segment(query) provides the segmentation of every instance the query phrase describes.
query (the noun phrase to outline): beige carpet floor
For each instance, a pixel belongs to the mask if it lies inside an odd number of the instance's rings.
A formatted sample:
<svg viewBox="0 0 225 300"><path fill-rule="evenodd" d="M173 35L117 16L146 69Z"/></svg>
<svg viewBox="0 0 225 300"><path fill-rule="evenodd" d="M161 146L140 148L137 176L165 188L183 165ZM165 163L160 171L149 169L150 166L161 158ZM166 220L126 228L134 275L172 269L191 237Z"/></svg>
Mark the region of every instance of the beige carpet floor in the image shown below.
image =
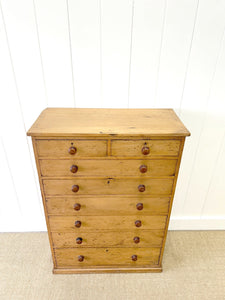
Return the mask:
<svg viewBox="0 0 225 300"><path fill-rule="evenodd" d="M215 300L225 299L225 231L178 231L174 232L169 232L164 255L163 264L164 271L161 273L91 274L65 275L52 275L52 263L47 233L4 233L0 234L0 300L31 300L35 299L40 300L81 300L85 299L96 300L105 300L168 299L217 299Z"/></svg>

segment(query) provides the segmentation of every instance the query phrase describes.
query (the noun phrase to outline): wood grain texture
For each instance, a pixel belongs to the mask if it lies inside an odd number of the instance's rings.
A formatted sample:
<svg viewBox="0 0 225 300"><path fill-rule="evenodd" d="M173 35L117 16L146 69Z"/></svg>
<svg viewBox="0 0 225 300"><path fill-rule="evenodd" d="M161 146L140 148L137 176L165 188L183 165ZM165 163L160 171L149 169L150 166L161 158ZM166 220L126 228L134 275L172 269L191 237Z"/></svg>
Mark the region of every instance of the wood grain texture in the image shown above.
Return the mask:
<svg viewBox="0 0 225 300"><path fill-rule="evenodd" d="M91 196L93 197L87 196L83 197L79 196L77 197L46 197L46 203L49 216L50 215L71 215L78 216L82 215L86 216L91 215L134 215L132 214L141 215L162 214L166 214L168 210L170 198L159 198L161 197L154 198L139 196L134 197L108 196ZM139 202L143 203L143 210L139 210L135 207ZM81 207L79 211L74 210L74 203L79 203Z"/></svg>
<svg viewBox="0 0 225 300"><path fill-rule="evenodd" d="M43 159L39 160L41 171L42 176L51 177L59 177L72 176L76 177L89 176L111 176L115 177L124 176L138 176L142 177L161 176L174 176L177 161L176 159L166 160L154 159L156 160L113 160L115 161L105 159L99 160L81 160L77 159L69 160L49 160ZM140 168L141 165L145 165L147 169L145 173L141 173ZM71 167L72 165L77 166L77 171L74 173L71 172ZM72 170L72 171L76 171L75 167Z"/></svg>
<svg viewBox="0 0 225 300"><path fill-rule="evenodd" d="M57 262L57 267L73 267L92 266L95 264L98 266L127 265L135 266L137 265L142 266L146 266L157 265L159 258L160 248L141 248L137 249L129 248L85 248L81 249L73 248L69 248L67 249L55 249L55 251ZM84 261L80 263L77 259L78 255L84 255ZM136 262L132 262L131 256L136 254L138 258Z"/></svg>
<svg viewBox="0 0 225 300"><path fill-rule="evenodd" d="M98 232L102 230L116 230L120 231L125 230L133 230L138 228L134 225L136 220L141 220L141 226L139 227L140 231L146 229L152 229L150 230L159 229L164 229L165 227L167 216L146 216L134 215L130 216L122 215L120 216L78 216L80 217L72 216L49 216L50 228L52 232L71 232L78 233L82 230L93 232ZM78 229L74 225L76 221L81 221L81 225Z"/></svg>
<svg viewBox="0 0 225 300"><path fill-rule="evenodd" d="M76 194L93 195L116 195L114 194L123 195L141 195L137 187L141 184L145 184L145 191L141 194L146 195L170 195L172 191L173 179L169 179L137 178L129 178L125 179L117 178L106 178L84 179L76 178L74 179L61 179L43 180L43 184L44 190L46 195L74 195L72 188L73 185L79 185L79 190Z"/></svg>
<svg viewBox="0 0 225 300"><path fill-rule="evenodd" d="M70 136L86 134L88 136L95 134L104 135L116 134L117 135L132 135L171 136L186 136L191 135L176 115L172 109L121 109L93 109L49 108L44 110L30 129L27 134L33 136Z"/></svg>
<svg viewBox="0 0 225 300"><path fill-rule="evenodd" d="M103 140L81 140L73 139L69 140L65 139L65 140L36 140L37 146L38 155L42 157L46 157L51 156L56 158L61 157L73 158L74 157L95 157L95 156L99 157L106 156L107 152L107 141ZM75 154L71 154L70 155L69 150L71 146L76 148L76 152Z"/></svg>
<svg viewBox="0 0 225 300"><path fill-rule="evenodd" d="M76 248L97 247L95 248L104 247L132 247L136 248L149 247L161 247L163 239L164 234L164 230L143 230L140 232L139 230L127 231L118 231L96 232L98 233L90 232L85 232L85 230L78 233L58 232L52 233L52 236L54 248ZM79 237L83 238L81 244L77 244L75 240ZM138 244L134 242L134 237L139 237L140 240Z"/></svg>
<svg viewBox="0 0 225 300"><path fill-rule="evenodd" d="M177 156L179 152L180 145L180 141L178 140L150 140L144 139L146 140L113 140L111 143L111 150L112 156L122 156L133 157L138 156L149 157L153 155L154 156ZM150 151L145 151L148 150Z"/></svg>

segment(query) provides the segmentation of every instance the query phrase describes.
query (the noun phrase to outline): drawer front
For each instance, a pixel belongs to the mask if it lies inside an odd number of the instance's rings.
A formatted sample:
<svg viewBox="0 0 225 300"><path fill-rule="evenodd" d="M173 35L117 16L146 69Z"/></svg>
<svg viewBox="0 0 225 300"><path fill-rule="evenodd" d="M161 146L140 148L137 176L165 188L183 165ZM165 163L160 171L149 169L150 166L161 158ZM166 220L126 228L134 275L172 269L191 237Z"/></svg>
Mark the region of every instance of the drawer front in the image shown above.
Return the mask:
<svg viewBox="0 0 225 300"><path fill-rule="evenodd" d="M75 199L72 197L50 197L46 199L47 210L49 215L72 215L76 216L83 215L134 215L164 214L167 214L169 209L170 197L160 198L149 198L127 197L106 196L104 197L100 196L98 197L89 198L83 197L76 197Z"/></svg>
<svg viewBox="0 0 225 300"><path fill-rule="evenodd" d="M138 157L136 156L141 157L162 156L178 156L179 152L180 144L180 140L112 140L111 143L111 156Z"/></svg>
<svg viewBox="0 0 225 300"><path fill-rule="evenodd" d="M37 140L36 143L38 155L41 157L69 158L84 157L102 157L107 156L107 140L71 140Z"/></svg>
<svg viewBox="0 0 225 300"><path fill-rule="evenodd" d="M153 194L162 195L170 195L172 191L173 179L159 179L147 178L135 179L131 178L125 179L106 179L77 179L47 180L43 180L43 184L44 190L46 195L85 195L89 194L98 195L98 194L103 195L112 195L116 194L123 195L155 195ZM140 193L140 189L144 186L145 191ZM73 193L72 189L77 191Z"/></svg>
<svg viewBox="0 0 225 300"><path fill-rule="evenodd" d="M72 216L49 216L50 230L53 232L71 232L78 233L82 231L88 231L92 232L104 230L130 230L139 229L139 231L146 229L164 229L167 217L168 216L145 216L135 215L133 216L78 216L80 217ZM136 221L140 221L138 225L141 225L137 228L137 223ZM79 223L79 227L76 227L75 223Z"/></svg>
<svg viewBox="0 0 225 300"><path fill-rule="evenodd" d="M75 247L79 248L92 247L131 247L161 247L163 239L164 234L164 230L143 230L141 231L135 230L129 231L121 232L117 231L101 232L98 233L81 231L78 233L69 233L65 232L59 233L52 233L53 243L54 247L57 248Z"/></svg>
<svg viewBox="0 0 225 300"><path fill-rule="evenodd" d="M161 159L147 160L105 160L75 160L77 159L69 160L56 160L52 159L50 160L39 160L40 164L41 172L42 176L62 177L69 176L79 177L84 176L104 176L108 177L123 176L138 176L142 177L151 176L174 176L176 167L177 160L173 159L159 160Z"/></svg>
<svg viewBox="0 0 225 300"><path fill-rule="evenodd" d="M95 266L125 265L129 265L133 266L142 265L157 265L159 260L160 248L98 248L84 248L80 249L74 248L69 248L67 249L55 249L55 252L57 264L58 267L74 267L91 266ZM132 258L133 254L137 256L137 260L133 262ZM83 262L78 261L78 256L83 256Z"/></svg>

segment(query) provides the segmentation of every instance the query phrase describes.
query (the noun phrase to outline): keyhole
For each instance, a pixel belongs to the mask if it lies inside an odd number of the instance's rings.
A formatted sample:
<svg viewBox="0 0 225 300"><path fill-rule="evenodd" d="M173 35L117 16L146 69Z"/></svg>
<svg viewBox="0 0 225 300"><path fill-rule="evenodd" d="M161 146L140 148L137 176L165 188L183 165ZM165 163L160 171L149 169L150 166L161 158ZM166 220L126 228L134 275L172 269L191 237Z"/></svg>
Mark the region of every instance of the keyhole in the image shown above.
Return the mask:
<svg viewBox="0 0 225 300"><path fill-rule="evenodd" d="M110 184L110 180L109 181L108 179L107 184Z"/></svg>

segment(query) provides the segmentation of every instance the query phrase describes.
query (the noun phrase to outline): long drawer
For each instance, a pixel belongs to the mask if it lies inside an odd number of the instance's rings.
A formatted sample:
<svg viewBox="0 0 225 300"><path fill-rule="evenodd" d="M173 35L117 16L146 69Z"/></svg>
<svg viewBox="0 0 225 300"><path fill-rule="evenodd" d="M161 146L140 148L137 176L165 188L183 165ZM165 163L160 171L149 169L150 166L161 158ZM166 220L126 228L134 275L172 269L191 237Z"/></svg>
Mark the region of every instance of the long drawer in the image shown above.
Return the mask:
<svg viewBox="0 0 225 300"><path fill-rule="evenodd" d="M180 144L180 140L134 140L130 139L132 140L112 140L111 143L111 155L114 156L129 157L127 156L133 157L142 156L146 157L151 156L178 156L179 152Z"/></svg>
<svg viewBox="0 0 225 300"><path fill-rule="evenodd" d="M67 249L55 249L55 254L58 268L62 267L73 267L92 266L96 266L125 265L134 265L132 266L141 265L145 266L152 265L157 265L159 260L160 248L98 248L84 248L80 249L74 248L69 248ZM83 257L83 261L77 261L81 255ZM131 257L136 255L136 261L133 261Z"/></svg>
<svg viewBox="0 0 225 300"><path fill-rule="evenodd" d="M54 157L56 158L63 157L67 158L71 157L103 157L107 155L107 140L74 140L70 139L60 140L51 140L45 139L47 140L37 140L36 143L38 155L42 157Z"/></svg>
<svg viewBox="0 0 225 300"><path fill-rule="evenodd" d="M78 197L47 197L46 200L47 210L49 215L72 215L76 216L83 215L133 215L166 214L168 213L170 198L168 197L162 197L152 198L140 197L112 196L84 197Z"/></svg>
<svg viewBox="0 0 225 300"><path fill-rule="evenodd" d="M81 231L88 231L92 232L104 230L119 230L117 231L138 229L141 231L145 229L165 229L165 227L167 216L142 216L138 215L130 216L126 216L120 215L122 216L81 216L77 217L73 216L49 216L50 230L53 232L73 232L78 233Z"/></svg>
<svg viewBox="0 0 225 300"><path fill-rule="evenodd" d="M136 230L131 231L117 231L99 232L99 233L80 231L79 233L61 232L60 233L54 232L52 233L53 245L56 248L60 248L75 247L79 248L92 247L133 247L137 248L142 247L161 247L163 239L164 234L164 230L141 230L143 231Z"/></svg>
<svg viewBox="0 0 225 300"><path fill-rule="evenodd" d="M42 176L61 177L68 176L80 177L78 176L104 176L108 177L121 176L138 176L142 177L151 176L174 176L176 167L177 159L169 159L161 160L163 159L145 160L109 160L105 159L97 160L79 160L75 159L71 160L58 160L52 159L50 160L44 159L39 160L41 172Z"/></svg>
<svg viewBox="0 0 225 300"><path fill-rule="evenodd" d="M157 179L149 178L129 178L125 179L117 178L107 178L83 179L78 178L74 179L43 180L43 184L44 190L46 195L78 195L83 194L96 195L100 194L104 195L116 195L114 194L123 195L155 195L153 194L162 195L170 195L172 191L173 179L167 178L161 178ZM74 193L72 189L77 190ZM144 191L140 192L143 187Z"/></svg>

